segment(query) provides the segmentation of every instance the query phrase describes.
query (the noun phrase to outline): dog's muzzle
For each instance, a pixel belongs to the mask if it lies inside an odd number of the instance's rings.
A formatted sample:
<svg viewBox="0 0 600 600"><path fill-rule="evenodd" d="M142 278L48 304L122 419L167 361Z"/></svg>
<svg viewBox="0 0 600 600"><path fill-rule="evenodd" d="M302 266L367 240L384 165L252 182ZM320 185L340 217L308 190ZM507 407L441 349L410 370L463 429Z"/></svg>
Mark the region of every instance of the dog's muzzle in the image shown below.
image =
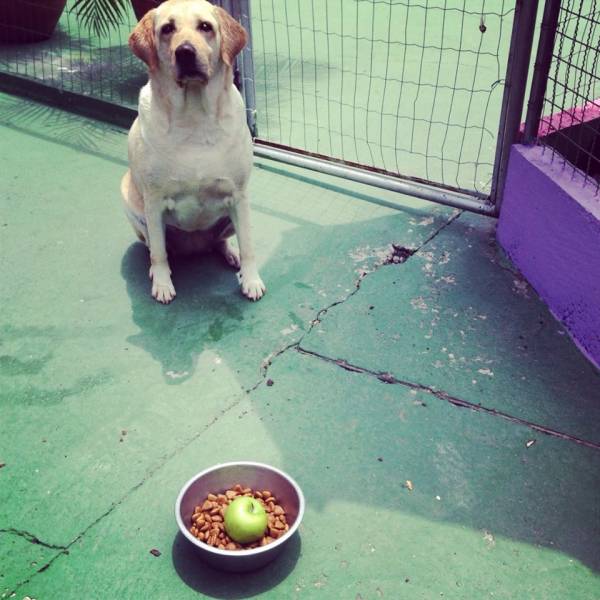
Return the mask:
<svg viewBox="0 0 600 600"><path fill-rule="evenodd" d="M185 42L175 49L175 55L178 79L181 80L196 80L207 81L208 77L206 72L199 62L197 54L193 45L188 42Z"/></svg>

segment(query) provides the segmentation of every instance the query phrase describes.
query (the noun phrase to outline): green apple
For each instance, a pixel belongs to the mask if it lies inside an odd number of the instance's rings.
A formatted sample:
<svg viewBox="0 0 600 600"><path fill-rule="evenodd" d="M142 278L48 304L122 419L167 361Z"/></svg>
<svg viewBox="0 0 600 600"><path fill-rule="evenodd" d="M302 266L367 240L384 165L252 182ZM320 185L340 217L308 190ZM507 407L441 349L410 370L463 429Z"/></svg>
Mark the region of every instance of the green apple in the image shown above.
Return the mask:
<svg viewBox="0 0 600 600"><path fill-rule="evenodd" d="M241 544L254 542L262 537L267 526L268 520L267 514L261 502L254 498L246 496L241 496L236 498L230 503L225 512L224 520L225 530L229 537Z"/></svg>

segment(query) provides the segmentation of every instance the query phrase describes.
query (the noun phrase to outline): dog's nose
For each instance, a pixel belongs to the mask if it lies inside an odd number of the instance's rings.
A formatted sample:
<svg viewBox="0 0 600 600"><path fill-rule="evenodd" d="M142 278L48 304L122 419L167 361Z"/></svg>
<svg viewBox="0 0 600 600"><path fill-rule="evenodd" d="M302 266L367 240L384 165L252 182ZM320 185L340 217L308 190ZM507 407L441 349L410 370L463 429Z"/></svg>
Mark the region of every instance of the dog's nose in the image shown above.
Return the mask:
<svg viewBox="0 0 600 600"><path fill-rule="evenodd" d="M175 50L175 54L178 64L185 66L190 66L195 64L196 56L196 52L194 47L188 42L184 42Z"/></svg>

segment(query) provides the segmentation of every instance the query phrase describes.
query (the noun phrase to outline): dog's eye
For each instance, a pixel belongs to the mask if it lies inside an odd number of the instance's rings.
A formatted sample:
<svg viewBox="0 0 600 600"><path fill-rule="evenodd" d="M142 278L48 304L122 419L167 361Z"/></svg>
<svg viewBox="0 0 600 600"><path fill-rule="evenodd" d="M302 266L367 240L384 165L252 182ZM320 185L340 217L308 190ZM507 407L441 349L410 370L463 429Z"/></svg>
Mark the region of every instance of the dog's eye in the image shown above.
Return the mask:
<svg viewBox="0 0 600 600"><path fill-rule="evenodd" d="M212 25L208 22L199 22L198 29L201 31L205 32L209 32L213 31L213 29Z"/></svg>
<svg viewBox="0 0 600 600"><path fill-rule="evenodd" d="M173 23L168 23L164 25L163 25L161 29L161 33L164 35L168 35L172 33L175 29Z"/></svg>

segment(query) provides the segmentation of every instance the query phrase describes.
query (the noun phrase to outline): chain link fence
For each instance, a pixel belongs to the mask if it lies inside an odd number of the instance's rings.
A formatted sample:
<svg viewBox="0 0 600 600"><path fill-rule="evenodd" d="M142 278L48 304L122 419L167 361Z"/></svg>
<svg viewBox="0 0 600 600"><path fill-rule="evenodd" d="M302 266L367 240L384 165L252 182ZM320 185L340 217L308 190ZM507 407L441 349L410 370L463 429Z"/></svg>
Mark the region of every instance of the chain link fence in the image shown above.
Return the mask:
<svg viewBox="0 0 600 600"><path fill-rule="evenodd" d="M546 4L531 96L525 129L526 142L542 144L563 169L573 176L577 173L583 173L583 183L594 187L597 194L600 189L600 3L595 0L548 0Z"/></svg>
<svg viewBox="0 0 600 600"><path fill-rule="evenodd" d="M0 72L17 76L58 90L95 98L123 106L135 108L139 91L146 79L144 66L130 52L127 44L129 33L137 21L130 3L122 4L125 8L112 17L101 14L98 18L99 28L86 21L80 4L78 9L76 0L69 0L60 12L58 22L48 39L39 39L47 34L48 21L52 14L50 7L51 0L11 0L0 4L0 56Z"/></svg>
<svg viewBox="0 0 600 600"><path fill-rule="evenodd" d="M455 188L489 194L515 0L478 1L456 0L419 1L365 0L253 0L252 15L258 136L267 141L375 169L420 179Z"/></svg>
<svg viewBox="0 0 600 600"><path fill-rule="evenodd" d="M514 41L520 7L538 0L521 0L222 0L218 2L252 32L250 45L239 58L237 82L247 102L249 123L258 143L311 157L387 178L372 181L376 185L483 212L493 212L491 200L497 169L507 97L510 48ZM126 121L136 108L138 92L146 80L145 67L128 50L127 37L137 21L131 2L152 6L161 0L14 0L0 4L0 84L7 75L70 96L73 110L90 98L101 101ZM34 9L55 3L66 5L50 38L32 43L5 43L7 27L29 36L33 17L12 25L9 12L16 6ZM105 19L101 27L91 25L89 6L112 4L115 11L95 14ZM531 12L522 29L532 29ZM390 185L391 177L406 184Z"/></svg>

